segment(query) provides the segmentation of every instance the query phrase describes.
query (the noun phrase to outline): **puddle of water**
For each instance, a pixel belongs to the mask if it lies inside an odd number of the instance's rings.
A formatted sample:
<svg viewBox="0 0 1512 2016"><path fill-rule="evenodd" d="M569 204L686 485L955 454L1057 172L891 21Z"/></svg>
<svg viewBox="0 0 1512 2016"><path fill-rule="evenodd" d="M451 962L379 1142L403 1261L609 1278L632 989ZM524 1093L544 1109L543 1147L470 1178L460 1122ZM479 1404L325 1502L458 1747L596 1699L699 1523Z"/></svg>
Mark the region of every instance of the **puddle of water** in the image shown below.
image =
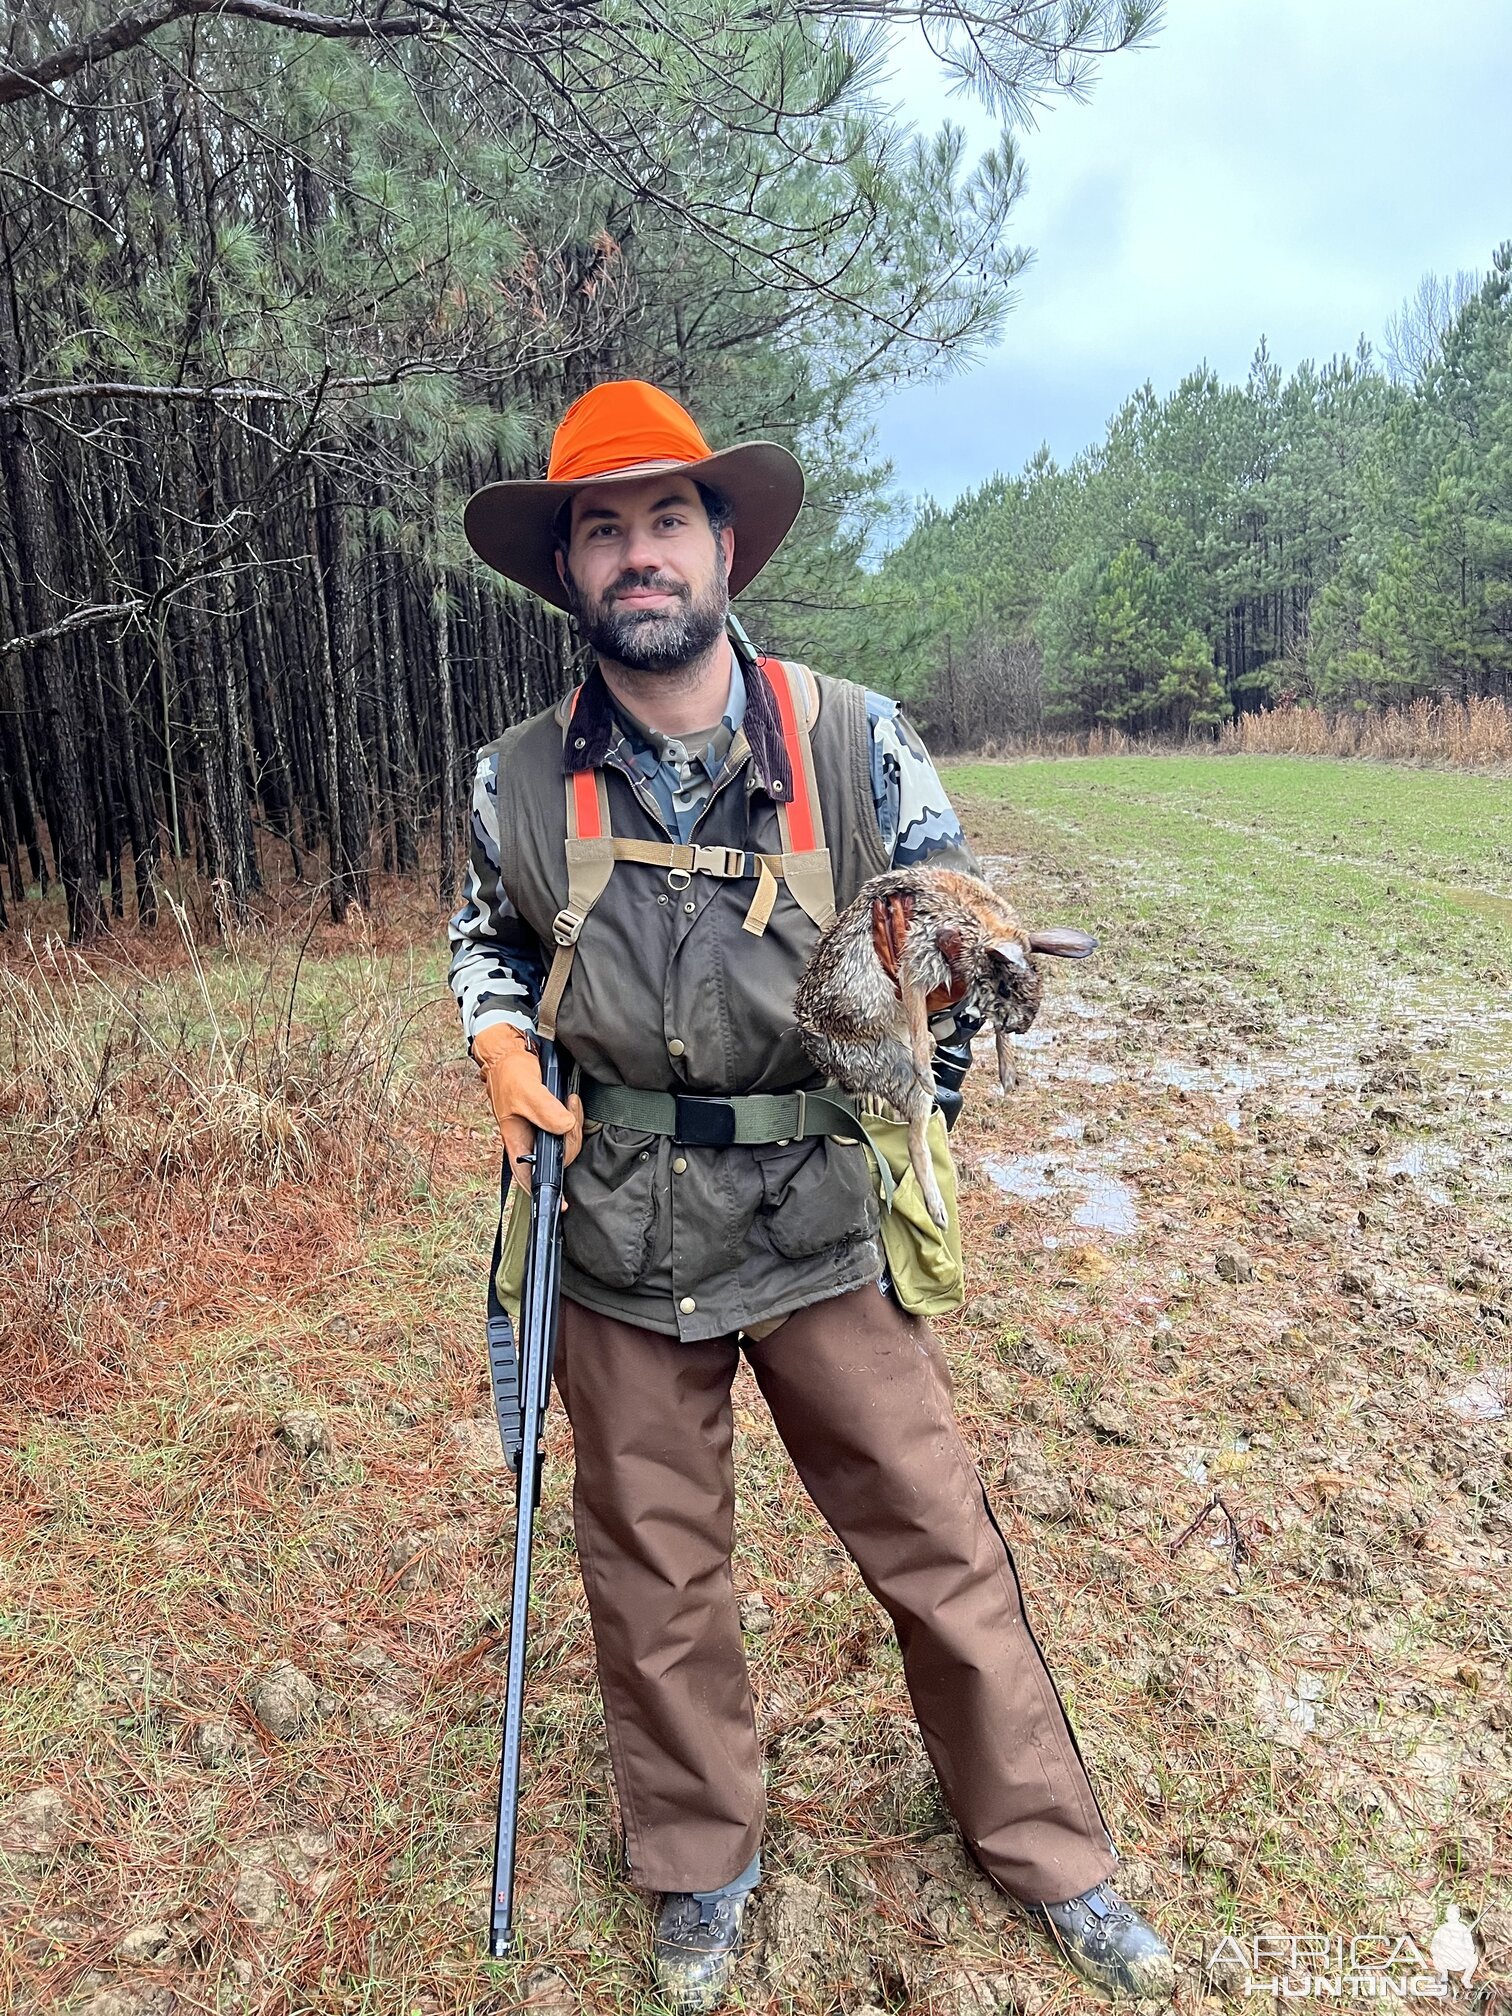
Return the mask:
<svg viewBox="0 0 1512 2016"><path fill-rule="evenodd" d="M1288 1718L1299 1731L1312 1734L1317 1728L1316 1707L1324 1700L1326 1690L1323 1678L1319 1675L1299 1673L1295 1693L1284 1693L1284 1705Z"/></svg>
<svg viewBox="0 0 1512 2016"><path fill-rule="evenodd" d="M1480 1375L1469 1380L1455 1392L1444 1396L1442 1404L1465 1419L1494 1420L1504 1418L1507 1412L1508 1389L1512 1386L1512 1375Z"/></svg>
<svg viewBox="0 0 1512 2016"><path fill-rule="evenodd" d="M1047 1172L1048 1165L1046 1157L1030 1155L1013 1158L985 1157L983 1166L993 1182L1009 1194L1031 1202L1047 1201L1056 1195L1056 1187L1050 1182Z"/></svg>
<svg viewBox="0 0 1512 2016"><path fill-rule="evenodd" d="M1426 1197L1439 1205L1452 1202L1449 1192L1442 1183L1433 1180L1460 1168L1462 1161L1460 1154L1442 1144L1421 1141L1409 1144L1385 1164L1385 1173L1390 1176L1403 1175L1419 1186Z"/></svg>
<svg viewBox="0 0 1512 2016"><path fill-rule="evenodd" d="M1077 1177L1085 1187L1084 1200L1073 1213L1073 1223L1088 1229L1103 1231L1114 1237L1128 1236L1138 1229L1138 1211L1133 1191L1125 1181L1103 1173L1088 1172Z"/></svg>
<svg viewBox="0 0 1512 2016"><path fill-rule="evenodd" d="M1138 1230L1138 1205L1131 1186L1109 1173L1080 1166L1063 1165L1053 1156L1035 1154L1013 1157L985 1156L982 1167L994 1183L1008 1194L1032 1203L1049 1202L1069 1193L1076 1193L1079 1199L1071 1213L1071 1223L1083 1229L1103 1232L1113 1237L1127 1236Z"/></svg>
<svg viewBox="0 0 1512 2016"><path fill-rule="evenodd" d="M1240 1101L1228 1095L1250 1093L1263 1083L1265 1074L1255 1068L1237 1065L1222 1067L1204 1067L1189 1065L1174 1059L1160 1059L1151 1074L1155 1083L1186 1091L1196 1091L1225 1100L1222 1117L1228 1126L1237 1132L1241 1119Z"/></svg>

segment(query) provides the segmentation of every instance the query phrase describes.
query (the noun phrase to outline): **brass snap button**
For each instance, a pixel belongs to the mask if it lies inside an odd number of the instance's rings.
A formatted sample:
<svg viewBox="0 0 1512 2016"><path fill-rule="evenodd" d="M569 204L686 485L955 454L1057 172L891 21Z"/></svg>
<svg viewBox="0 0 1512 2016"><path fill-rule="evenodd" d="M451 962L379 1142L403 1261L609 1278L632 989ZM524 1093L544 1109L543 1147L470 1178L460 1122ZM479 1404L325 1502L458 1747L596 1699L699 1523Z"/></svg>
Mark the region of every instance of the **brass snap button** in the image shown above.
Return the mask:
<svg viewBox="0 0 1512 2016"><path fill-rule="evenodd" d="M690 1296L685 1296L680 1301L678 1306L681 1314L690 1315L696 1311L696 1300Z"/></svg>
<svg viewBox="0 0 1512 2016"><path fill-rule="evenodd" d="M674 1174L681 1174L686 1172L688 1166L686 1158L678 1155L673 1161L671 1166Z"/></svg>
<svg viewBox="0 0 1512 2016"><path fill-rule="evenodd" d="M669 1040L667 1047L669 1055L679 1058L685 1054L686 1046L682 1039L674 1038Z"/></svg>

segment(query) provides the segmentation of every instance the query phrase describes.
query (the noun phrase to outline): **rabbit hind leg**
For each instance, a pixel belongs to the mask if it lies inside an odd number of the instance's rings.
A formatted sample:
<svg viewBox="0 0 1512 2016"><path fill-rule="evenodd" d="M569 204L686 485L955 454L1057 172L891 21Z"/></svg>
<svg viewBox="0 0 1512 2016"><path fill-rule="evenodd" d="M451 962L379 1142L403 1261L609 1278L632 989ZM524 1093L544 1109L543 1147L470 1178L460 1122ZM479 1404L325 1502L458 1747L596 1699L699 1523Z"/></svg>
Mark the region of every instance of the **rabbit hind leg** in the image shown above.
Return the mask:
<svg viewBox="0 0 1512 2016"><path fill-rule="evenodd" d="M943 1231L948 1223L948 1214L934 1171L927 1135L933 1100L915 1088L907 1102L908 1118L907 1142L910 1161L931 1219Z"/></svg>
<svg viewBox="0 0 1512 2016"><path fill-rule="evenodd" d="M949 1221L946 1207L935 1177L927 1139L927 1126L936 1095L932 1068L933 1046L929 1028L926 990L916 982L905 978L900 989L908 1025L913 1066L913 1082L903 1106L908 1118L908 1148L911 1163L932 1221L943 1230Z"/></svg>

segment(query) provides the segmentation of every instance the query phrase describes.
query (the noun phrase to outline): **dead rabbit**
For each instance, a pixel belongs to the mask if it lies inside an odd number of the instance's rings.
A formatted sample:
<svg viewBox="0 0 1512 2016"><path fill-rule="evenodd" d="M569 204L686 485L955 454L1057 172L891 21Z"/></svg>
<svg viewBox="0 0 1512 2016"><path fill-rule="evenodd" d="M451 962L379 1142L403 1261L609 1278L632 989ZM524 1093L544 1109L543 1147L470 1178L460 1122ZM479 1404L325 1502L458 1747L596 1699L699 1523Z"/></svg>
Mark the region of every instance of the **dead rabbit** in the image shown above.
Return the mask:
<svg viewBox="0 0 1512 2016"><path fill-rule="evenodd" d="M795 993L795 1018L806 1047L818 1068L851 1093L879 1096L907 1120L909 1156L933 1221L943 1229L947 1215L931 1165L925 1130L935 1097L929 1017L948 1009L967 1008L995 1028L1000 1083L1010 1083L1008 1036L1028 1029L1040 1005L1041 979L1032 954L1083 959L1098 943L1088 933L1065 927L1027 931L1001 896L974 875L923 865L873 877L829 927L814 949Z"/></svg>

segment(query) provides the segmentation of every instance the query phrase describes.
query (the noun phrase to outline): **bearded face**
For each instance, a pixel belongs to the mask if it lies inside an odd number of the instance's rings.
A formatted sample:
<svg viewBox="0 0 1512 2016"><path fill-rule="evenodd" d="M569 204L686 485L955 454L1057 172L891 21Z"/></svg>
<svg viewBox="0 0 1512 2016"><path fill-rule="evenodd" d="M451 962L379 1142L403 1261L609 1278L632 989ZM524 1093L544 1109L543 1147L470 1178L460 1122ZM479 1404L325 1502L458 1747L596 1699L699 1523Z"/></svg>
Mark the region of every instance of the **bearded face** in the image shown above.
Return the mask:
<svg viewBox="0 0 1512 2016"><path fill-rule="evenodd" d="M576 618L581 635L591 649L632 671L650 674L674 672L701 656L724 631L730 604L723 554L716 542L708 581L700 587L678 580L660 568L624 571L601 596L591 597L570 574L566 583L570 613Z"/></svg>
<svg viewBox="0 0 1512 2016"><path fill-rule="evenodd" d="M632 673L669 678L701 659L723 632L729 612L728 566L733 534L712 525L696 484L678 474L639 482L596 485L575 500L569 541L559 560L568 607L585 642L601 657Z"/></svg>

